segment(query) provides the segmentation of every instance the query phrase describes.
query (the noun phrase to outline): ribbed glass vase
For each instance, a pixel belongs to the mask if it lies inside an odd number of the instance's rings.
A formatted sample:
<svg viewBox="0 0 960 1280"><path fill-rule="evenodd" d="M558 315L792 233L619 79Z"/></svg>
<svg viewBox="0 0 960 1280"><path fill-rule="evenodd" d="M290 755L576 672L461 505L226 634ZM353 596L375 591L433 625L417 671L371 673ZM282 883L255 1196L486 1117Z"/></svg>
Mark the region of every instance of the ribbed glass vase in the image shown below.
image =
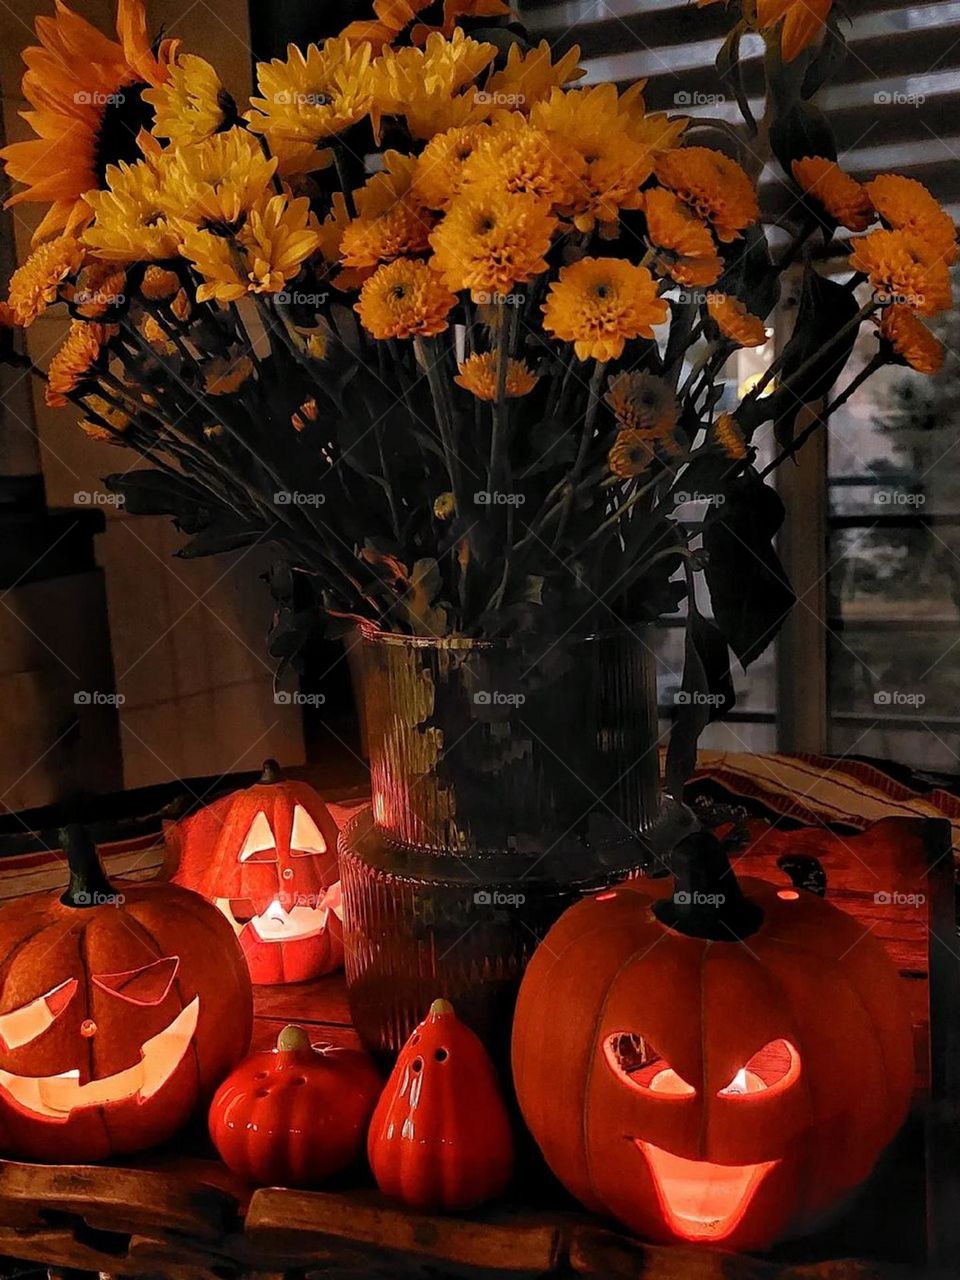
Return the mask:
<svg viewBox="0 0 960 1280"><path fill-rule="evenodd" d="M387 1054L397 1051L436 997L447 997L496 1053L503 1050L519 978L540 937L568 904L642 867L650 852L644 840L660 814L654 658L647 633L625 631L528 645L453 637L429 640L365 631L361 637L358 667L371 766L372 804L347 827L341 845L347 982L353 1020L367 1046Z"/></svg>

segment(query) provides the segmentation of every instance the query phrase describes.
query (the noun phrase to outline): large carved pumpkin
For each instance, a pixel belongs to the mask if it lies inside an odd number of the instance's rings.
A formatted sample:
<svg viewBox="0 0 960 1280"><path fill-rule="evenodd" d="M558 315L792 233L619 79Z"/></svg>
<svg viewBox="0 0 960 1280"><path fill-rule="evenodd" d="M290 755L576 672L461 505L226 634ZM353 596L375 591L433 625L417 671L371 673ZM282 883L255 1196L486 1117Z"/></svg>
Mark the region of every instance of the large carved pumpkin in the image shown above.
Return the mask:
<svg viewBox="0 0 960 1280"><path fill-rule="evenodd" d="M169 885L109 885L92 844L81 830L62 832L71 872L70 887L62 896L43 894L13 902L0 909L0 1132L5 1150L23 1158L83 1162L145 1148L170 1138L198 1106L205 1105L222 1078L247 1051L252 1027L252 990L242 955L231 930L219 912L196 895Z"/></svg>
<svg viewBox="0 0 960 1280"><path fill-rule="evenodd" d="M521 986L513 1034L513 1071L522 1112L553 1173L590 1209L616 1217L646 1239L693 1241L738 1249L765 1248L777 1238L814 1228L862 1182L901 1123L910 1102L913 1064L911 1026L895 970L878 942L856 920L809 893L746 878L738 885L716 840L697 835L680 850L677 881L631 881L574 906L557 922L533 957Z"/></svg>
<svg viewBox="0 0 960 1280"><path fill-rule="evenodd" d="M284 779L275 761L267 761L258 783L226 797L180 824L172 836L179 862L173 880L213 901L230 921L239 938L254 984L276 984L303 981L337 969L343 963L342 914L337 851L339 829L319 794L306 783Z"/></svg>

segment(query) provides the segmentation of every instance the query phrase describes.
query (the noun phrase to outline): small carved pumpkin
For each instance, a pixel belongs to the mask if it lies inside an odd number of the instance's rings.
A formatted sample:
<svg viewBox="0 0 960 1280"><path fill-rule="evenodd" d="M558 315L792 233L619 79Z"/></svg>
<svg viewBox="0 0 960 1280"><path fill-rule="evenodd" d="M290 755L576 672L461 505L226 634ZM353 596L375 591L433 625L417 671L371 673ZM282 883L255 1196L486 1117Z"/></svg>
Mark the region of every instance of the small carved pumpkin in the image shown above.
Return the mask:
<svg viewBox="0 0 960 1280"><path fill-rule="evenodd" d="M703 834L686 840L676 854L677 881L631 881L573 906L550 930L528 966L520 991L513 1031L513 1077L524 1117L553 1172L589 1209L616 1217L647 1240L709 1243L735 1249L763 1248L782 1236L816 1228L866 1177L904 1118L911 1096L913 1065L911 1026L896 971L881 946L856 920L813 894L756 880L737 882L717 841Z"/></svg>
<svg viewBox="0 0 960 1280"><path fill-rule="evenodd" d="M478 1037L455 1017L453 1007L445 1000L437 1000L402 1050L371 1121L367 1156L381 1191L411 1207L425 1209L465 1210L501 1194L509 1181L514 1156L510 1124L491 1061Z"/></svg>
<svg viewBox="0 0 960 1280"><path fill-rule="evenodd" d="M0 910L0 1128L7 1151L21 1158L83 1162L147 1148L171 1137L200 1105L205 1106L217 1084L248 1049L252 1025L252 992L242 954L222 915L196 895L169 885L111 885L104 875L92 843L80 828L60 833L70 866L70 886L63 895L41 894L12 902Z"/></svg>
<svg viewBox="0 0 960 1280"><path fill-rule="evenodd" d="M253 1182L298 1187L316 1185L353 1165L362 1153L369 1119L381 1090L381 1079L371 1060L361 1051L325 1045L312 1047L304 1029L290 1025L281 1032L275 1049L250 1055L220 1086L210 1107L210 1134L221 1157L231 1170Z"/></svg>
<svg viewBox="0 0 960 1280"><path fill-rule="evenodd" d="M221 799L180 824L168 837L178 848L178 866L172 880L208 898L226 915L238 936L254 983L267 985L304 981L339 968L343 963L342 914L337 851L339 828L319 794L309 784L284 779L275 761L267 761L258 783Z"/></svg>

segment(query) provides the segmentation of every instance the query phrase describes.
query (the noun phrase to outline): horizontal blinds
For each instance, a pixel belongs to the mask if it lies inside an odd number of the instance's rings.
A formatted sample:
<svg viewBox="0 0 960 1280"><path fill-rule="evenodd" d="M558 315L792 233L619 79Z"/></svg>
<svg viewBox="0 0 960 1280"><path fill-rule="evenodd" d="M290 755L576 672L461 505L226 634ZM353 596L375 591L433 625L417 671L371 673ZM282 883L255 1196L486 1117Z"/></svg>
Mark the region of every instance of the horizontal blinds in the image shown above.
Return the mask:
<svg viewBox="0 0 960 1280"><path fill-rule="evenodd" d="M843 166L857 177L870 176L879 169L895 168L925 182L947 205L960 205L960 3L949 0L920 5L898 5L888 0L858 0L855 17L845 28L849 48L841 71L815 101L831 115ZM522 17L534 37L548 39L559 53L578 43L588 73L584 82L648 80L645 99L651 109L738 120L735 101L717 97L725 92L713 64L732 18L722 3L700 8L691 0L564 0L525 7ZM747 92L757 110L763 85L760 38L748 37L741 48Z"/></svg>

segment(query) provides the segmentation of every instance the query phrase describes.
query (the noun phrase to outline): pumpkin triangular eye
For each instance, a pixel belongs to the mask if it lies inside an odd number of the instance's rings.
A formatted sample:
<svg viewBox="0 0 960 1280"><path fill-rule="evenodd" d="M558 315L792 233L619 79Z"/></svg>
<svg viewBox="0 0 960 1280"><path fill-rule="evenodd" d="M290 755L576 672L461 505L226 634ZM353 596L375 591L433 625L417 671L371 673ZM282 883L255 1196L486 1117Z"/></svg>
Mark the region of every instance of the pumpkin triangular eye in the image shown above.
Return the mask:
<svg viewBox="0 0 960 1280"><path fill-rule="evenodd" d="M607 1037L603 1047L605 1059L615 1074L632 1087L641 1091L662 1096L693 1096L697 1091L680 1076L646 1038L632 1032L620 1032Z"/></svg>
<svg viewBox="0 0 960 1280"><path fill-rule="evenodd" d="M148 965L134 970L110 974L93 975L93 981L96 986L131 1003L139 1005L158 1005L169 992L179 966L179 957L166 957Z"/></svg>
<svg viewBox="0 0 960 1280"><path fill-rule="evenodd" d="M784 1039L777 1039L766 1044L752 1056L725 1087L718 1091L721 1097L741 1097L783 1089L794 1082L800 1075L800 1057L794 1046Z"/></svg>
<svg viewBox="0 0 960 1280"><path fill-rule="evenodd" d="M291 836L290 851L292 855L322 854L327 852L327 842L311 816L300 804L295 805L293 825Z"/></svg>
<svg viewBox="0 0 960 1280"><path fill-rule="evenodd" d="M256 815L248 831L238 856L239 862L277 862L275 837L265 813L261 810Z"/></svg>

